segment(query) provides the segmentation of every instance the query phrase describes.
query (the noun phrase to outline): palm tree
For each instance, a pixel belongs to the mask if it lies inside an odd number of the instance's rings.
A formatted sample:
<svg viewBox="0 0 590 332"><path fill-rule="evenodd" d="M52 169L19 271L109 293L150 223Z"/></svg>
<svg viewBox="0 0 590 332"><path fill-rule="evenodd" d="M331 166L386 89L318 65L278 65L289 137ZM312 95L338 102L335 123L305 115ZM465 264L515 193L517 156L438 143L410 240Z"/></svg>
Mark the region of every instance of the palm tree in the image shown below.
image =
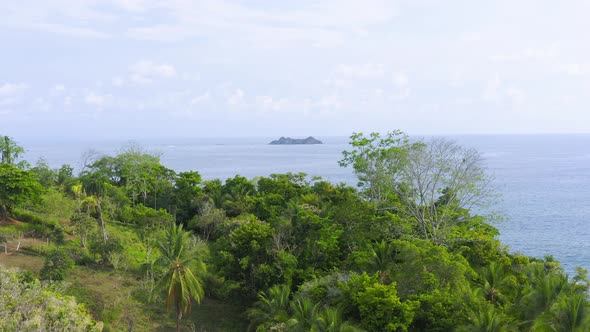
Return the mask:
<svg viewBox="0 0 590 332"><path fill-rule="evenodd" d="M290 288L286 285L275 285L265 292L258 292L258 300L255 304L254 307L248 310L248 316L251 321L250 330L261 331L266 331L268 328L277 324L285 323L289 318L288 310L289 308Z"/></svg>
<svg viewBox="0 0 590 332"><path fill-rule="evenodd" d="M496 308L491 304L487 304L476 308L469 313L470 324L459 328L458 331L473 332L504 332L516 330L516 329L502 313L498 312Z"/></svg>
<svg viewBox="0 0 590 332"><path fill-rule="evenodd" d="M534 327L535 331L568 332L581 332L590 330L590 306L586 294L580 292L571 294L563 294L555 302L550 309L539 317L535 322Z"/></svg>
<svg viewBox="0 0 590 332"><path fill-rule="evenodd" d="M483 268L480 274L481 280L480 285L480 289L486 300L493 304L499 303L503 303L505 298L510 289L511 284L516 284L515 277L509 274L502 265L495 262L493 262L488 266Z"/></svg>
<svg viewBox="0 0 590 332"><path fill-rule="evenodd" d="M103 241L105 244L108 240L108 234L106 229L105 222L103 217L101 200L99 196L87 196L82 203L83 205L84 203L89 215L92 211L96 211L97 218L98 222L98 225L102 231L103 235Z"/></svg>
<svg viewBox="0 0 590 332"><path fill-rule="evenodd" d="M396 254L395 247L390 243L382 239L380 242L373 243L371 250L371 255L372 255L370 263L372 269L378 272L383 272L387 271L389 266L394 262L394 258Z"/></svg>
<svg viewBox="0 0 590 332"><path fill-rule="evenodd" d="M319 317L317 326L316 330L319 332L361 332L364 331L356 327L349 322L343 320L342 314L341 310L336 309L328 307L321 312Z"/></svg>
<svg viewBox="0 0 590 332"><path fill-rule="evenodd" d="M287 326L289 331L297 332L301 332L316 331L319 320L319 304L313 302L308 298L296 298L291 304L292 318L287 321Z"/></svg>
<svg viewBox="0 0 590 332"><path fill-rule="evenodd" d="M81 183L76 183L76 184L71 186L71 191L76 195L77 201L77 212L80 213L81 213L81 196L83 191L83 187Z"/></svg>
<svg viewBox="0 0 590 332"><path fill-rule="evenodd" d="M176 330L179 331L179 325L182 315L190 312L193 297L199 304L204 295L204 293L201 280L195 276L188 266L192 258L189 254L187 248L189 244L189 233L183 230L182 224L178 225L173 225L165 231L164 235L158 245L162 256L157 260L157 264L164 267L165 271L164 274L156 284L155 289L160 290L164 290L166 294L166 308L168 312L173 303L175 305L176 313Z"/></svg>
<svg viewBox="0 0 590 332"><path fill-rule="evenodd" d="M520 300L518 308L524 315L525 322L522 326L527 326L533 324L535 320L543 314L548 312L559 297L563 294L567 294L571 286L569 283L568 276L562 270L558 269L547 270L542 262L532 265L529 269L528 274L529 284L524 290L524 295Z"/></svg>

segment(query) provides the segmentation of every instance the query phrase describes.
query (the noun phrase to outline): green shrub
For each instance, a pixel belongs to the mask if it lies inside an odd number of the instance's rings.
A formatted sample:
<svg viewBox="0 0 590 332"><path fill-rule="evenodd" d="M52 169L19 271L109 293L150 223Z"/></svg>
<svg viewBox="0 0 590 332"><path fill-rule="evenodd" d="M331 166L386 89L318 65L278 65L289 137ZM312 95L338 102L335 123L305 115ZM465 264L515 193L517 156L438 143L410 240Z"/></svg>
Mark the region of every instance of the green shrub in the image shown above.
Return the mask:
<svg viewBox="0 0 590 332"><path fill-rule="evenodd" d="M45 263L43 267L40 272L41 279L56 280L62 280L66 277L68 272L74 267L74 260L69 256L67 252L59 249L54 250L50 251L46 258Z"/></svg>
<svg viewBox="0 0 590 332"><path fill-rule="evenodd" d="M13 217L18 220L22 222L26 223L26 233L23 235L26 237L32 237L41 238L49 236L52 230L58 227L61 227L57 219L39 216L39 215L32 212L19 209L14 209L12 212Z"/></svg>
<svg viewBox="0 0 590 332"><path fill-rule="evenodd" d="M64 244L65 240L66 240L64 230L62 227L54 227L49 234L49 239L55 243L55 244L60 245Z"/></svg>
<svg viewBox="0 0 590 332"><path fill-rule="evenodd" d="M41 217L36 214L35 213L19 209L13 209L12 212L13 217L19 221L34 224L45 224L45 221Z"/></svg>

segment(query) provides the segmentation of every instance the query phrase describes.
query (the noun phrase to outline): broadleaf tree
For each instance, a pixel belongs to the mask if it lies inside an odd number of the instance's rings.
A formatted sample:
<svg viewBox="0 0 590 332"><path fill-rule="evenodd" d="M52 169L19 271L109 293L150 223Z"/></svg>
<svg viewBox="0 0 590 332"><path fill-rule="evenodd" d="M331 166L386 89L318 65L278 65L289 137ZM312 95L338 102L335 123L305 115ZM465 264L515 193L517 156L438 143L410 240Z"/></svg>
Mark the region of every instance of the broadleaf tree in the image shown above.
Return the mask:
<svg viewBox="0 0 590 332"><path fill-rule="evenodd" d="M344 151L340 165L344 167L351 166L359 179L359 184L366 198L376 203L379 208L397 211L414 221L417 233L423 237L440 243L444 242L448 231L453 226L464 221L468 216L465 212L472 208L485 205L494 195L491 185L491 178L483 168L481 155L474 149L465 148L450 140L442 138L435 138L426 142L418 141L413 142L402 131L393 131L383 137L378 133L371 133L368 137L358 132L351 136L352 151Z"/></svg>
<svg viewBox="0 0 590 332"><path fill-rule="evenodd" d="M5 163L0 163L0 218L5 221L8 219L8 213L17 205L26 201L38 198L43 189L31 172L19 169L13 165Z"/></svg>

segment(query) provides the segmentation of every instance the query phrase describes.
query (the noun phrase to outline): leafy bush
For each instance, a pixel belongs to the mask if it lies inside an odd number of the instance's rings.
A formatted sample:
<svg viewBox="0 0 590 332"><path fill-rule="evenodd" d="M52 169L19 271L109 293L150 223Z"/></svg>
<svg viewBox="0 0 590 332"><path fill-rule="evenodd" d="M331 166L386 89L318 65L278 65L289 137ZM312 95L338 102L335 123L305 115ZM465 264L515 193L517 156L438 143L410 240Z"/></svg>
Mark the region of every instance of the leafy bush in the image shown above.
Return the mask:
<svg viewBox="0 0 590 332"><path fill-rule="evenodd" d="M46 258L45 263L40 273L42 279L55 280L64 280L68 273L74 266L74 260L69 256L67 252L59 249L54 250L50 251Z"/></svg>
<svg viewBox="0 0 590 332"><path fill-rule="evenodd" d="M51 218L43 217L33 212L28 211L19 209L13 209L12 214L14 218L18 220L27 224L24 236L27 237L33 237L40 238L47 237L55 228L60 227L59 223L56 218Z"/></svg>
<svg viewBox="0 0 590 332"><path fill-rule="evenodd" d="M0 308L0 331L86 331L91 332L102 331L103 326L102 322L95 322L82 305L77 304L74 298L58 294L32 277L30 273L20 273L13 270L7 270L0 266Z"/></svg>
<svg viewBox="0 0 590 332"><path fill-rule="evenodd" d="M45 222L43 218L32 212L19 209L13 209L12 212L13 217L19 221L34 224L45 224Z"/></svg>

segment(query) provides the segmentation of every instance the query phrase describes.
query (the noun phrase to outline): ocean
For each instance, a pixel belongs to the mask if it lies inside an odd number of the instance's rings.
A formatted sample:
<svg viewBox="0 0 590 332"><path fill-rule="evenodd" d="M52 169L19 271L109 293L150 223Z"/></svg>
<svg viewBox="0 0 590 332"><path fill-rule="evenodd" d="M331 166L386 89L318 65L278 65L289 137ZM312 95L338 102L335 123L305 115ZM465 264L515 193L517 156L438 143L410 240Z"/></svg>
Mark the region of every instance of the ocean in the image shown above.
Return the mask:
<svg viewBox="0 0 590 332"><path fill-rule="evenodd" d="M450 136L463 146L475 148L482 154L485 166L494 179L494 185L501 197L493 208L504 220L494 224L501 232L500 239L511 251L537 257L551 255L560 262L568 273L573 274L577 265L590 270L590 135L526 135L480 136ZM325 143L321 145L267 145L274 138L266 137L245 138L208 138L155 140L137 140L139 144L149 151L161 153L161 160L164 165L177 171L198 170L204 179L227 178L240 174L249 178L269 175L273 173L302 172L337 183L342 182L355 186L356 180L351 169L342 168L338 166L342 151L348 149L348 139L344 137L316 137ZM27 150L25 158L33 164L42 156L54 168L66 163L79 169L83 154L90 150L106 154L115 154L127 143L122 141L81 141L21 140L20 144Z"/></svg>

